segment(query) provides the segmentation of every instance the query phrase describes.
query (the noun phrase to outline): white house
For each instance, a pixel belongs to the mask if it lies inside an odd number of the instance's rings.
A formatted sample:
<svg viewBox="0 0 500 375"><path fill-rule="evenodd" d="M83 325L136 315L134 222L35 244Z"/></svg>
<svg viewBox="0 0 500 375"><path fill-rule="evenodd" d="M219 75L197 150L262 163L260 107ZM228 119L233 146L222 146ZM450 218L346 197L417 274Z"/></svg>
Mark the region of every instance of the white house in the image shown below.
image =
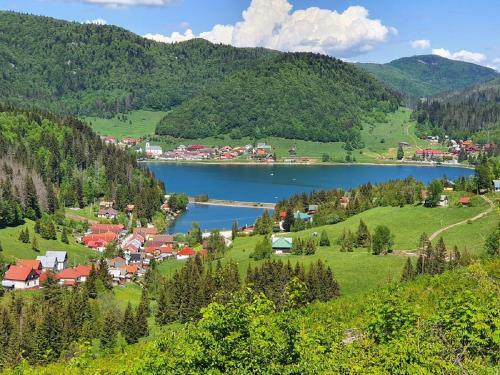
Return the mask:
<svg viewBox="0 0 500 375"><path fill-rule="evenodd" d="M6 272L2 281L2 287L9 288L17 290L20 289L25 289L34 288L39 286L39 276L38 272L31 268L20 266L16 266L12 265Z"/></svg>
<svg viewBox="0 0 500 375"><path fill-rule="evenodd" d="M42 269L45 270L52 271L56 271L57 269L57 258L54 256L48 256L44 255L46 256L37 256L37 258L36 259L40 261L42 266Z"/></svg>
<svg viewBox="0 0 500 375"><path fill-rule="evenodd" d="M145 145L145 154L150 157L157 157L162 155L163 153L162 148L159 146L151 145L148 141Z"/></svg>
<svg viewBox="0 0 500 375"><path fill-rule="evenodd" d="M449 203L448 198L446 195L441 195L440 198L438 205L442 207L447 207Z"/></svg>
<svg viewBox="0 0 500 375"><path fill-rule="evenodd" d="M57 260L56 271L60 271L66 268L68 259L67 252L63 251L47 251L45 255L47 257L55 257Z"/></svg>
<svg viewBox="0 0 500 375"><path fill-rule="evenodd" d="M496 192L500 192L500 180L493 180L494 186L494 191Z"/></svg>

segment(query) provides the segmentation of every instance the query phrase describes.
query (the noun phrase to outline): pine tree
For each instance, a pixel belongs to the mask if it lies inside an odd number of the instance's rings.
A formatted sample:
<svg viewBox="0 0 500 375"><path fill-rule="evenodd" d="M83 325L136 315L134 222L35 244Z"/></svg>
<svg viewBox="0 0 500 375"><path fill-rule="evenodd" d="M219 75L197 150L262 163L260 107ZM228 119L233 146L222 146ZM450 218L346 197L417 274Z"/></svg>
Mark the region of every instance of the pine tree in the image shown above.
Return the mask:
<svg viewBox="0 0 500 375"><path fill-rule="evenodd" d="M137 342L137 339L135 325L135 318L132 310L132 306L130 302L129 302L125 311L124 314L121 326L121 330L123 335L125 339L128 344L132 344Z"/></svg>
<svg viewBox="0 0 500 375"><path fill-rule="evenodd" d="M404 157L404 153L403 149L401 145L399 145L397 152L397 158L398 160L402 160Z"/></svg>
<svg viewBox="0 0 500 375"><path fill-rule="evenodd" d="M55 194L53 185L50 182L47 186L47 204L48 212L54 214L57 208L57 200Z"/></svg>
<svg viewBox="0 0 500 375"><path fill-rule="evenodd" d="M96 286L97 274L94 263L92 263L91 268L91 272L90 270L89 276L86 280L85 284L85 288L89 297L89 298L93 299L97 298L97 290Z"/></svg>
<svg viewBox="0 0 500 375"><path fill-rule="evenodd" d="M142 301L137 308L135 314L135 326L134 324L135 337L138 341L139 338L147 336L149 331L147 318L149 314L149 308Z"/></svg>
<svg viewBox="0 0 500 375"><path fill-rule="evenodd" d="M327 233L326 230L323 230L320 237L320 241L319 244L321 247L330 246L330 241Z"/></svg>
<svg viewBox="0 0 500 375"><path fill-rule="evenodd" d="M30 236L29 231L27 227L26 227L22 229L21 230L19 237L19 240L23 243L29 243L30 241Z"/></svg>
<svg viewBox="0 0 500 375"><path fill-rule="evenodd" d="M106 289L111 290L112 288L112 281L111 276L109 273L109 268L107 262L104 258L100 258L99 265L97 273L97 277L103 284Z"/></svg>
<svg viewBox="0 0 500 375"><path fill-rule="evenodd" d="M461 255L459 250L457 246L455 245L451 254L450 255L449 268L452 269L453 269L457 267L461 264Z"/></svg>
<svg viewBox="0 0 500 375"><path fill-rule="evenodd" d="M41 223L39 219L38 218L35 222L34 228L34 232L38 234L40 234L41 228Z"/></svg>
<svg viewBox="0 0 500 375"><path fill-rule="evenodd" d="M69 244L68 234L67 232L67 228L64 226L62 230L61 238L61 242L66 243L64 244Z"/></svg>
<svg viewBox="0 0 500 375"><path fill-rule="evenodd" d="M284 232L290 232L295 220L293 212L291 208L289 208L286 210L286 214L282 224Z"/></svg>
<svg viewBox="0 0 500 375"><path fill-rule="evenodd" d="M1 241L0 242L0 252L3 252L3 247ZM1 257L0 259L0 264L1 262Z"/></svg>
<svg viewBox="0 0 500 375"><path fill-rule="evenodd" d="M24 196L25 216L31 220L35 220L41 217L41 210L38 202L38 198L35 186L33 180L31 176L27 176L25 181L24 192Z"/></svg>
<svg viewBox="0 0 500 375"><path fill-rule="evenodd" d="M237 237L239 229L238 231L238 224L236 220L234 220L232 224L232 240L235 240L236 236Z"/></svg>
<svg viewBox="0 0 500 375"><path fill-rule="evenodd" d="M401 278L401 281L406 281L413 280L415 277L415 271L412 264L411 259L408 257L403 270Z"/></svg>
<svg viewBox="0 0 500 375"><path fill-rule="evenodd" d="M112 348L116 344L118 324L116 317L117 315L114 309L110 309L106 314L103 322L101 332L99 337L101 346L102 348L107 349Z"/></svg>
<svg viewBox="0 0 500 375"><path fill-rule="evenodd" d="M36 235L34 235L33 238L31 245L32 250L36 252L39 252L40 250L38 241Z"/></svg>
<svg viewBox="0 0 500 375"><path fill-rule="evenodd" d="M447 250L444 241L442 237L441 236L436 247L434 251L435 273L439 274L445 271L446 265L446 256Z"/></svg>
<svg viewBox="0 0 500 375"><path fill-rule="evenodd" d="M356 237L357 247L367 247L367 248L371 246L371 236L367 226L363 220L360 220L356 234Z"/></svg>

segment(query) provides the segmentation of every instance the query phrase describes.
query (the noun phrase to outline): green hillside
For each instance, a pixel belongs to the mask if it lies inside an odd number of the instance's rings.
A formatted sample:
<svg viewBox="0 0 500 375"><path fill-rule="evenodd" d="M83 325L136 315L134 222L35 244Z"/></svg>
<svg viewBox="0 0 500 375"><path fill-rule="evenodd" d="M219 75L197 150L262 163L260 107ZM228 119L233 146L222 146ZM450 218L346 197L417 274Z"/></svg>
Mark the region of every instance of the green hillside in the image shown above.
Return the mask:
<svg viewBox="0 0 500 375"><path fill-rule="evenodd" d="M2 74L0 82L0 100L24 106L36 106L62 114L111 116L115 113L136 109L167 110L189 98L207 86L219 81L229 73L250 67L275 56L276 52L258 48L246 49L212 44L201 39L172 45L150 41L121 28L113 26L105 26L62 21L51 18L8 12L0 12L0 63Z"/></svg>
<svg viewBox="0 0 500 375"><path fill-rule="evenodd" d="M498 78L465 90L450 93L420 102L413 115L417 122L417 130L421 133L449 134L454 137L465 138L472 133L476 133L475 138L482 142L493 141L500 142L500 78Z"/></svg>
<svg viewBox="0 0 500 375"><path fill-rule="evenodd" d="M458 268L433 277L419 277L413 282L395 283L355 299L342 297L326 303L318 303L298 309L275 312L273 303L263 296L239 293L226 304L214 303L204 309L202 318L199 322L173 328L161 334L154 341L146 341L98 358L92 356L90 348L82 347L80 356L42 368L32 368L26 363L10 374L96 374L148 374L221 373L253 374L258 373L306 374L369 373L432 374L436 373L457 374L461 373L494 374L498 369L500 347L498 341L499 271L500 264L497 260L484 264L474 264L466 268Z"/></svg>
<svg viewBox="0 0 500 375"><path fill-rule="evenodd" d="M201 94L169 112L158 125L157 134L188 138L198 138L230 133L234 139L244 136L262 137L267 136L318 141L339 141L350 142L356 145L360 142L361 117L374 111L387 112L396 110L398 106L398 98L378 82L353 66L336 59L319 55L304 53L287 53L247 70L233 74L222 82L206 90Z"/></svg>
<svg viewBox="0 0 500 375"><path fill-rule="evenodd" d="M393 89L401 93L410 104L415 104L417 99L435 95L449 91L460 89L473 85L487 81L498 76L498 73L492 69L470 63L448 59L435 55L419 55L421 56L404 57L385 64L359 63L355 65L364 69Z"/></svg>

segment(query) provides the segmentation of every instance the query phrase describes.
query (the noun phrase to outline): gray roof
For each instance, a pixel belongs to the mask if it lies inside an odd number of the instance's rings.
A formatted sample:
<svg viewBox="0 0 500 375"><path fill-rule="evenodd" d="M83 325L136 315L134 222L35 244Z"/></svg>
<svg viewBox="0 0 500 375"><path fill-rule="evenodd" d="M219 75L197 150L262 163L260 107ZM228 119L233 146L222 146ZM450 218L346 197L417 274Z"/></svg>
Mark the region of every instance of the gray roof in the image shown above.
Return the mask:
<svg viewBox="0 0 500 375"><path fill-rule="evenodd" d="M36 259L41 261L42 267L43 268L54 268L57 262L57 258L54 256L37 256L37 258Z"/></svg>
<svg viewBox="0 0 500 375"><path fill-rule="evenodd" d="M50 257L54 257L56 258L58 262L64 262L67 258L67 252L65 251L47 251L45 255L45 256Z"/></svg>

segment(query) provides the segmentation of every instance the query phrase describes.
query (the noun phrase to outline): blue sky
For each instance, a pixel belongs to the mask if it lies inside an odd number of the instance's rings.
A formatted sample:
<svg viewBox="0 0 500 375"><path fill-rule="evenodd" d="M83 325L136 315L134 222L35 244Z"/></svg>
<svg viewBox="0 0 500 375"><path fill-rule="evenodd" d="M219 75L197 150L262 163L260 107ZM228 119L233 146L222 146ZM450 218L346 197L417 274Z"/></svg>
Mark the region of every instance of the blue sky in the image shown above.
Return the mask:
<svg viewBox="0 0 500 375"><path fill-rule="evenodd" d="M179 41L195 37L203 37L214 42L219 42L240 46L261 46L288 51L310 51L324 53L353 61L374 62L387 62L399 57L420 54L434 53L450 58L478 63L500 69L500 1L482 0L469 1L461 0L421 1L373 0L348 1L344 0L0 0L0 9L20 11L80 22L100 20L106 23L120 26L142 35L165 42ZM246 10L246 18L241 14Z"/></svg>

